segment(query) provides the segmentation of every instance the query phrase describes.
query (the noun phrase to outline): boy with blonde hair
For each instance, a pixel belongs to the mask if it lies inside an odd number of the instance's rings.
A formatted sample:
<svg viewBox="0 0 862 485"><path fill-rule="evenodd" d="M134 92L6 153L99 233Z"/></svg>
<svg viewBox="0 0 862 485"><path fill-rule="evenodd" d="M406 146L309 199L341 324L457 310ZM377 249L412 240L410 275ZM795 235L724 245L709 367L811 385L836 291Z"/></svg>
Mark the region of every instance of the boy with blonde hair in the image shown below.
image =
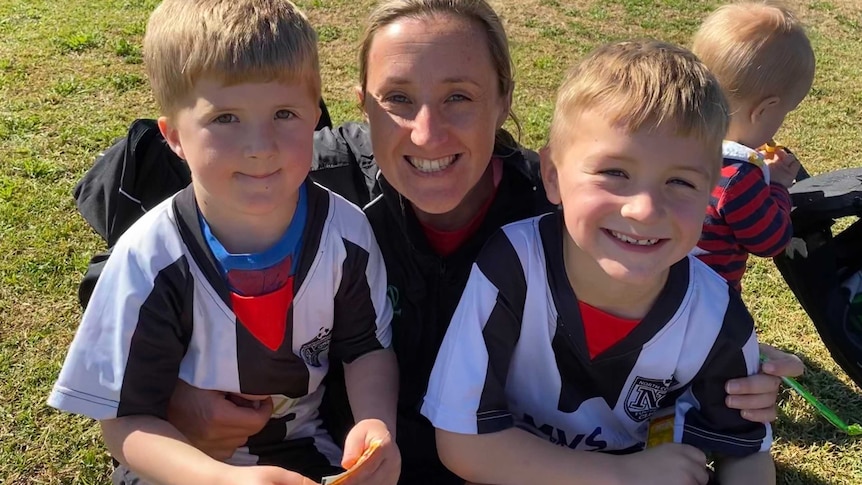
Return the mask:
<svg viewBox="0 0 862 485"><path fill-rule="evenodd" d="M731 286L740 289L749 253L764 257L772 257L781 253L793 237L790 216L791 202L787 188L792 184L799 169L798 159L783 149L757 151L772 140L788 113L796 108L811 88L815 69L815 57L809 41L800 22L791 11L777 3L765 1L731 4L720 7L706 19L694 37L692 49L715 75L727 96L731 111L729 128L723 147L723 164L719 181L713 191L700 240L694 254L727 279Z"/></svg>
<svg viewBox="0 0 862 485"><path fill-rule="evenodd" d="M376 448L354 483L395 483L401 466L394 440L398 368L389 348L391 309L387 301L385 267L368 222L358 208L309 181L313 132L319 116L320 82L316 35L304 15L288 0L165 0L151 15L144 41L145 64L162 115L157 123L169 146L190 165L192 184L145 214L119 240L103 271L49 399L50 406L99 419L108 450L126 468L115 482L277 484L311 483L289 469L316 480L350 466L366 448ZM223 464L198 450L167 420L168 403L178 379L198 388L227 392L235 403L273 409L269 423ZM333 358L344 362L348 394L357 423L347 437L344 456L321 426L318 410L324 390L322 383Z"/></svg>
<svg viewBox="0 0 862 485"><path fill-rule="evenodd" d="M559 90L548 144L542 151L542 175L549 198L563 210L505 226L481 251L437 358L422 411L436 427L440 459L456 474L475 483L610 484L707 483L707 453L714 455L721 483L774 483L774 470L770 455L770 425L749 422L725 405L724 381L758 371L758 349L752 320L737 292L698 259L688 255L699 238L705 208L720 168L721 145L727 124L727 105L714 77L690 51L659 41L613 43L599 48L572 69ZM646 447L647 432L661 408L674 409L672 442Z"/></svg>

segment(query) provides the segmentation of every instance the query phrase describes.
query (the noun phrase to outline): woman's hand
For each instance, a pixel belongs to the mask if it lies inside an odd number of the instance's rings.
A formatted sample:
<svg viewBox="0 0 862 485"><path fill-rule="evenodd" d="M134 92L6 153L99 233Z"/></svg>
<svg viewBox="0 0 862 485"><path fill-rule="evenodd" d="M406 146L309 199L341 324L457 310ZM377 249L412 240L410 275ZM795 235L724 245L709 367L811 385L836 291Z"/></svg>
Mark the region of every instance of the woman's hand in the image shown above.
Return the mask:
<svg viewBox="0 0 862 485"><path fill-rule="evenodd" d="M199 389L179 380L170 401L168 411L168 421L189 439L191 444L216 460L224 460L230 457L238 447L244 445L248 437L260 431L272 415L272 400L268 396L264 398L248 396L242 398L222 392Z"/></svg>
<svg viewBox="0 0 862 485"><path fill-rule="evenodd" d="M749 421L767 423L775 420L777 416L776 404L781 377L795 377L801 375L804 371L804 366L801 360L795 355L783 352L771 346L764 344L760 344L760 352L766 357L766 361L762 364L760 373L743 378L733 379L726 383L726 405L730 408L740 410L743 418Z"/></svg>

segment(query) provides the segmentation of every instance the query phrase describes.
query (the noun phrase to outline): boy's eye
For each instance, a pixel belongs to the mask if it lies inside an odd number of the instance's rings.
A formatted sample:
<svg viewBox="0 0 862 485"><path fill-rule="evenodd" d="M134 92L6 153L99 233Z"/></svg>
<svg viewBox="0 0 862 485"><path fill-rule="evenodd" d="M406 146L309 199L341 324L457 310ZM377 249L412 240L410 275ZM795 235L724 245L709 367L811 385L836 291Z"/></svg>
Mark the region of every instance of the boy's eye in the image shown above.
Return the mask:
<svg viewBox="0 0 862 485"><path fill-rule="evenodd" d="M216 123L225 124L239 121L235 115L229 113L218 115L214 120Z"/></svg>
<svg viewBox="0 0 862 485"><path fill-rule="evenodd" d="M295 115L292 111L285 109L281 109L283 110L278 110L275 114L275 118L278 119L289 119L295 117Z"/></svg>
<svg viewBox="0 0 862 485"><path fill-rule="evenodd" d="M623 170L617 169L605 169L607 170L602 170L598 173L605 175L607 175L615 177L627 177L627 175Z"/></svg>
<svg viewBox="0 0 862 485"><path fill-rule="evenodd" d="M668 184L678 185L689 188L696 189L696 185L686 180L677 178L676 178L669 180Z"/></svg>

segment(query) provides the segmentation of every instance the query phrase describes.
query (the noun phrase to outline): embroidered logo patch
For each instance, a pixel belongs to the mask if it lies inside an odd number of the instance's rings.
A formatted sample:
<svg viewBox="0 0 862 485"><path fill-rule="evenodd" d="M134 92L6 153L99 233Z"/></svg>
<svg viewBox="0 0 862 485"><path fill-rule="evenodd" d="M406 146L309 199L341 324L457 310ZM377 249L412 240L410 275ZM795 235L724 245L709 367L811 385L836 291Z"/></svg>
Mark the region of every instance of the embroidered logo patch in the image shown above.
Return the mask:
<svg viewBox="0 0 862 485"><path fill-rule="evenodd" d="M656 379L649 379L638 376L634 380L625 400L625 413L633 420L639 422L646 420L659 408L662 400L667 393L673 379L662 380Z"/></svg>
<svg viewBox="0 0 862 485"><path fill-rule="evenodd" d="M392 285L387 285L387 297L393 309L393 314L397 316L401 316L401 310L399 300L399 292L398 288Z"/></svg>
<svg viewBox="0 0 862 485"><path fill-rule="evenodd" d="M329 350L331 338L331 329L325 327L321 327L318 334L311 341L307 342L300 347L300 356L306 364L312 367L321 367L320 358L321 354Z"/></svg>

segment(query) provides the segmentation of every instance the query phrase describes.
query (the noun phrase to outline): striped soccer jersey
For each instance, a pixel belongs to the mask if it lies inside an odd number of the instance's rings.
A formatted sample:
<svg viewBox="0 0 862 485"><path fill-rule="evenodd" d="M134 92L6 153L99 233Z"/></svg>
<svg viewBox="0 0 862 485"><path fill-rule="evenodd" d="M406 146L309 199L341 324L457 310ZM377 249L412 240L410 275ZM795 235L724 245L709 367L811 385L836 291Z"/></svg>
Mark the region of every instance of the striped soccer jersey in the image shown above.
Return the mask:
<svg viewBox="0 0 862 485"><path fill-rule="evenodd" d="M578 450L629 452L644 448L649 420L661 407L675 406L674 440L708 451L737 456L770 449L771 427L748 421L724 405L726 379L753 374L758 368L758 349L752 321L737 292L704 264L690 256L671 267L666 285L647 315L625 338L590 360L577 300L566 275L562 249L562 212L557 212L507 225L489 241L477 259L436 361L422 410L437 428L461 434L490 433L517 426L557 444Z"/></svg>
<svg viewBox="0 0 862 485"><path fill-rule="evenodd" d="M273 396L274 411L269 423L230 459L231 464L280 464L279 457L302 443L314 446L331 465L339 465L341 452L319 425L318 408L325 388L321 383L333 358L349 362L364 354L390 345L391 308L386 298L386 275L383 260L366 219L358 208L320 186L307 181L308 214L299 261L283 322L283 333L263 344L232 311L231 294L205 241L191 185L144 215L119 240L98 282L48 402L53 407L101 419L143 414L165 418L168 403L178 378L200 389Z"/></svg>

